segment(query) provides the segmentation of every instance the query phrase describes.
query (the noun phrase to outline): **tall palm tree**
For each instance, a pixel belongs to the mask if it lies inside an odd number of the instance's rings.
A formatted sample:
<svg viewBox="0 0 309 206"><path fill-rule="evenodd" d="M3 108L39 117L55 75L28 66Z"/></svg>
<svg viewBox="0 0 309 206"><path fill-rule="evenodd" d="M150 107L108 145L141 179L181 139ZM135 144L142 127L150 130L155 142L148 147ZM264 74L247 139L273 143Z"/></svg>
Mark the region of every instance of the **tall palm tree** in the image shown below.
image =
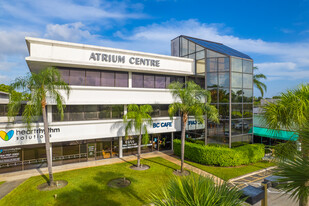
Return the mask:
<svg viewBox="0 0 309 206"><path fill-rule="evenodd" d="M263 74L259 73L261 74L255 74L253 76L253 80L254 86L256 86L260 92L262 97L264 96L264 90L265 92L267 91L267 87L263 82L259 81L263 79L265 80L268 78ZM253 72L256 73L258 71L258 67L253 67Z"/></svg>
<svg viewBox="0 0 309 206"><path fill-rule="evenodd" d="M297 88L289 90L285 92L281 93L281 98L276 101L272 103L270 102L262 107L263 111L263 122L266 128L278 130L281 129L286 129L290 131L294 131L299 133L299 141L301 144L301 150L300 154L297 150L290 150L290 153L294 153L291 160L287 158L279 162L279 169L283 170L277 174L284 176L288 176L295 181L302 182L303 187L307 188L306 192L299 192L303 190L298 190L295 184L291 184L287 187L283 187L287 192L290 191L288 188L294 187L295 191L298 195L292 195L293 197L297 197L301 206L309 206L309 183L308 176L299 176L292 168L300 168L299 165L304 164L308 164L309 154L309 142L308 138L309 130L309 84L300 84Z"/></svg>
<svg viewBox="0 0 309 206"><path fill-rule="evenodd" d="M175 101L174 103L169 105L169 114L171 118L179 111L182 117L181 140L181 173L183 172L185 143L185 133L187 121L189 116L194 116L197 121L204 123L204 115L206 114L208 119L215 122L218 122L218 111L214 106L210 104L211 99L210 92L202 88L198 85L192 81L188 81L188 82L184 84L177 82L171 83L169 86L170 91Z"/></svg>
<svg viewBox="0 0 309 206"><path fill-rule="evenodd" d="M52 67L47 68L42 70L37 73L31 73L24 77L17 78L11 85L11 89L10 93L12 93L14 90L21 91L23 95L14 95L14 98L10 98L8 114L9 117L13 117L17 115L18 111L20 110L22 101L24 101L24 96L27 96L27 103L22 114L23 120L27 125L28 128L31 128L31 123L37 120L39 116L43 116L44 129L46 154L49 176L49 186L54 184L52 169L52 161L50 151L51 146L50 143L50 137L48 128L48 124L46 112L46 101L47 95L49 99L50 99L55 101L62 119L64 115L63 111L65 106L63 97L60 93L59 90L65 91L66 95L69 96L70 90L69 86L63 81L59 72L56 68Z"/></svg>
<svg viewBox="0 0 309 206"><path fill-rule="evenodd" d="M242 194L237 188L228 186L226 182L221 184L217 184L209 177L198 176L189 175L191 176L181 177L174 176L167 185L167 186L163 188L162 192L157 194L152 194L151 198L154 205L159 206L172 206L176 205L183 206L237 206L243 205L244 201L241 197Z"/></svg>
<svg viewBox="0 0 309 206"><path fill-rule="evenodd" d="M128 105L128 109L127 114L124 115L123 118L125 125L125 136L127 137L132 130L134 129L136 133L138 133L139 134L138 143L137 166L138 167L142 166L141 165L140 163L141 149L142 135L143 137L143 142L147 143L149 139L148 136L147 126L151 126L152 122L151 113L153 110L151 105L141 105L139 106L135 104L130 104L132 105Z"/></svg>

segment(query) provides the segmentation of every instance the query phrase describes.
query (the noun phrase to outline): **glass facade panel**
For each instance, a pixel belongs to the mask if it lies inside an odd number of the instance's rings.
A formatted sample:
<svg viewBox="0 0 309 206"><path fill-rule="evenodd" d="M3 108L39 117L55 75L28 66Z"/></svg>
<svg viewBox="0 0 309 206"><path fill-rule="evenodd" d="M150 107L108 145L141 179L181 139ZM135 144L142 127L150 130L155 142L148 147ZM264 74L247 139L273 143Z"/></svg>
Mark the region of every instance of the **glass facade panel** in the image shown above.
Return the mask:
<svg viewBox="0 0 309 206"><path fill-rule="evenodd" d="M237 120L232 120L232 135L235 135L242 134L242 132L243 124L241 119Z"/></svg>
<svg viewBox="0 0 309 206"><path fill-rule="evenodd" d="M85 71L83 70L70 70L70 84L73 85L85 85Z"/></svg>
<svg viewBox="0 0 309 206"><path fill-rule="evenodd" d="M171 77L167 76L166 76L165 80L166 88L168 88L168 87L171 82Z"/></svg>
<svg viewBox="0 0 309 206"><path fill-rule="evenodd" d="M234 89L230 90L232 91L232 103L242 102L243 90L241 89Z"/></svg>
<svg viewBox="0 0 309 206"><path fill-rule="evenodd" d="M229 104L219 104L219 118L222 119L229 119Z"/></svg>
<svg viewBox="0 0 309 206"><path fill-rule="evenodd" d="M211 97L211 103L217 103L218 101L217 97L218 99L218 93L217 88L211 88L207 90L210 91Z"/></svg>
<svg viewBox="0 0 309 206"><path fill-rule="evenodd" d="M191 54L195 52L195 43L194 43L190 41L189 42L189 54Z"/></svg>
<svg viewBox="0 0 309 206"><path fill-rule="evenodd" d="M226 56L217 52L214 52L210 50L207 50L207 56L208 58L215 57L226 57Z"/></svg>
<svg viewBox="0 0 309 206"><path fill-rule="evenodd" d="M98 118L98 109L97 107L99 106L95 105L85 105L84 108L84 112L85 112L84 114L85 120L97 120Z"/></svg>
<svg viewBox="0 0 309 206"><path fill-rule="evenodd" d="M232 77L231 75L232 81L232 87L235 88L242 88L242 73L238 73L232 72Z"/></svg>
<svg viewBox="0 0 309 206"><path fill-rule="evenodd" d="M253 84L253 75L251 74L243 74L243 88L252 88Z"/></svg>
<svg viewBox="0 0 309 206"><path fill-rule="evenodd" d="M253 125L253 120L251 119L244 119L243 122L243 133L245 134L249 133L249 132ZM251 132L252 134L252 131Z"/></svg>
<svg viewBox="0 0 309 206"><path fill-rule="evenodd" d="M82 105L70 105L69 110L69 121L76 121L83 120L84 118L84 106Z"/></svg>
<svg viewBox="0 0 309 206"><path fill-rule="evenodd" d="M229 58L218 58L218 70L221 71L229 71Z"/></svg>
<svg viewBox="0 0 309 206"><path fill-rule="evenodd" d="M201 60L197 60L196 63L196 73L200 74L204 74L205 72L205 60L203 59Z"/></svg>
<svg viewBox="0 0 309 206"><path fill-rule="evenodd" d="M152 75L144 74L144 88L154 88L154 75Z"/></svg>
<svg viewBox="0 0 309 206"><path fill-rule="evenodd" d="M114 105L116 106L112 106L112 118L115 119L121 119L123 117L124 113L124 106L122 105Z"/></svg>
<svg viewBox="0 0 309 206"><path fill-rule="evenodd" d="M232 118L235 119L242 118L242 104L232 104Z"/></svg>
<svg viewBox="0 0 309 206"><path fill-rule="evenodd" d="M184 56L188 54L188 40L184 39L186 38L181 38L181 56Z"/></svg>
<svg viewBox="0 0 309 206"><path fill-rule="evenodd" d="M108 105L101 105L98 107L99 111L99 119L111 119L112 117L112 107Z"/></svg>
<svg viewBox="0 0 309 206"><path fill-rule="evenodd" d="M217 130L218 128L218 132L217 135L220 136L226 137L228 140L229 134L229 121L227 120L220 120L220 125L219 123Z"/></svg>
<svg viewBox="0 0 309 206"><path fill-rule="evenodd" d="M216 87L218 86L218 82L217 73L207 73L207 87Z"/></svg>
<svg viewBox="0 0 309 206"><path fill-rule="evenodd" d="M89 86L100 86L100 72L98 71L86 71L86 85Z"/></svg>
<svg viewBox="0 0 309 206"><path fill-rule="evenodd" d="M243 111L244 109L243 114L243 118L252 118L253 116L253 111L252 113L253 109L253 104L243 104Z"/></svg>
<svg viewBox="0 0 309 206"><path fill-rule="evenodd" d="M205 59L205 54L204 50L197 52L196 55L196 60Z"/></svg>
<svg viewBox="0 0 309 206"><path fill-rule="evenodd" d="M171 43L172 51L172 56L180 56L179 49L179 45L180 47L179 42L180 41L179 37L177 38L172 40L172 45Z"/></svg>
<svg viewBox="0 0 309 206"><path fill-rule="evenodd" d="M228 103L229 101L229 89L227 88L219 88L219 93L218 91L219 97L219 103Z"/></svg>
<svg viewBox="0 0 309 206"><path fill-rule="evenodd" d="M132 87L144 88L143 87L144 85L143 74L141 74L133 73L132 76Z"/></svg>
<svg viewBox="0 0 309 206"><path fill-rule="evenodd" d="M196 44L196 50L197 52L203 50L204 50L204 48Z"/></svg>
<svg viewBox="0 0 309 206"><path fill-rule="evenodd" d="M110 87L114 87L115 85L115 76L114 72L113 72L103 71L105 72L101 72L101 85L103 86Z"/></svg>
<svg viewBox="0 0 309 206"><path fill-rule="evenodd" d="M251 89L243 89L243 102L251 102L252 104L253 98L253 90Z"/></svg>
<svg viewBox="0 0 309 206"><path fill-rule="evenodd" d="M231 70L237 72L242 72L242 59L235 58L231 58L232 60Z"/></svg>
<svg viewBox="0 0 309 206"><path fill-rule="evenodd" d="M253 65L252 61L244 60L243 61L243 72L246 73L251 73L252 75L253 71Z"/></svg>
<svg viewBox="0 0 309 206"><path fill-rule="evenodd" d="M217 58L207 58L207 71L210 72L217 72Z"/></svg>
<svg viewBox="0 0 309 206"><path fill-rule="evenodd" d="M229 87L229 73L227 72L225 73L220 73L218 74L219 78L219 87Z"/></svg>

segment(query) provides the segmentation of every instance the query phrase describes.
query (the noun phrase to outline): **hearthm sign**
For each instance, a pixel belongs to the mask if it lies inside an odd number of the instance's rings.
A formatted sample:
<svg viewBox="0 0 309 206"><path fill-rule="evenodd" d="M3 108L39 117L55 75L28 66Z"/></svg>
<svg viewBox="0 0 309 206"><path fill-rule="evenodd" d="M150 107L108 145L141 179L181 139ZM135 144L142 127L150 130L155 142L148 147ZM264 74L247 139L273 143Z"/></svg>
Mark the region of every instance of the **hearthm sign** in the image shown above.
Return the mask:
<svg viewBox="0 0 309 206"><path fill-rule="evenodd" d="M39 143L41 142L42 144L42 140L45 136L44 131L44 129L39 128L35 128L33 129L12 129L7 132L2 130L0 131L0 135L1 139L5 142L0 144L2 146L6 146L6 144L11 144L15 142L17 142L22 145L24 144ZM56 133L60 133L60 128L48 128L49 134L50 132L50 136L52 139L52 134Z"/></svg>

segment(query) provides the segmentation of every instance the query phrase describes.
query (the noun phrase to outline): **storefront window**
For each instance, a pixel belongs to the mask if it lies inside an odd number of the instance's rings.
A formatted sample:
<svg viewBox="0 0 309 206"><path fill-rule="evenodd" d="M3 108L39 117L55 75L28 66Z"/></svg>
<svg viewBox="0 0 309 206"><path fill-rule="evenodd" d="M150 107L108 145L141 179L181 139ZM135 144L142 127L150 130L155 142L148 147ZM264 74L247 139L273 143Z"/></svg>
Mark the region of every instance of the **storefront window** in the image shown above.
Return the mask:
<svg viewBox="0 0 309 206"><path fill-rule="evenodd" d="M70 84L73 85L85 85L85 70L70 70Z"/></svg>
<svg viewBox="0 0 309 206"><path fill-rule="evenodd" d="M128 73L124 73L116 72L115 77L115 86L118 87L128 87Z"/></svg>
<svg viewBox="0 0 309 206"><path fill-rule="evenodd" d="M103 71L105 72L101 72L101 85L107 87L114 87L115 85L115 73L113 72Z"/></svg>
<svg viewBox="0 0 309 206"><path fill-rule="evenodd" d="M100 86L100 72L98 71L86 71L86 85L89 86Z"/></svg>

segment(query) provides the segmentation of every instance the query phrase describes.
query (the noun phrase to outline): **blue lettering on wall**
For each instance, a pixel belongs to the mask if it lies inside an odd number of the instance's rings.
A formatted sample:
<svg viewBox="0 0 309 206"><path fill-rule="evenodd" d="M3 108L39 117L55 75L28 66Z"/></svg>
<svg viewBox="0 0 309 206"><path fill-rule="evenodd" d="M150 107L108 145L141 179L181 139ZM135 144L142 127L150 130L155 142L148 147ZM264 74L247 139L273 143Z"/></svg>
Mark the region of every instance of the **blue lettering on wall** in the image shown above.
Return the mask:
<svg viewBox="0 0 309 206"><path fill-rule="evenodd" d="M166 127L172 127L172 122L162 122L160 123L153 123L153 128L158 128L163 127L161 128Z"/></svg>

